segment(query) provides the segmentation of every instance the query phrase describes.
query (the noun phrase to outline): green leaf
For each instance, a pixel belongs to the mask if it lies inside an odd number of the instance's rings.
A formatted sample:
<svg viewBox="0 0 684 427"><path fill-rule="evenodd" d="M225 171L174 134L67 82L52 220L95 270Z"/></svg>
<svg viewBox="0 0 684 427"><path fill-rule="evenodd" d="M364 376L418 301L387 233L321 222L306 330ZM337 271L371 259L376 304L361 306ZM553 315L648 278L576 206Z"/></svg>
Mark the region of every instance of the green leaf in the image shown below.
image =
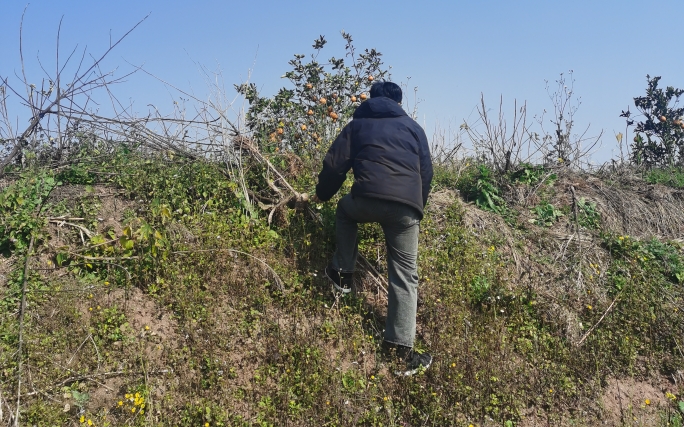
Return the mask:
<svg viewBox="0 0 684 427"><path fill-rule="evenodd" d="M56 259L57 265L60 266L69 258L68 253L60 252L58 254L57 252Z"/></svg>
<svg viewBox="0 0 684 427"><path fill-rule="evenodd" d="M134 241L125 236L121 236L119 240L119 241L121 245L125 250L129 250L133 249L134 245Z"/></svg>

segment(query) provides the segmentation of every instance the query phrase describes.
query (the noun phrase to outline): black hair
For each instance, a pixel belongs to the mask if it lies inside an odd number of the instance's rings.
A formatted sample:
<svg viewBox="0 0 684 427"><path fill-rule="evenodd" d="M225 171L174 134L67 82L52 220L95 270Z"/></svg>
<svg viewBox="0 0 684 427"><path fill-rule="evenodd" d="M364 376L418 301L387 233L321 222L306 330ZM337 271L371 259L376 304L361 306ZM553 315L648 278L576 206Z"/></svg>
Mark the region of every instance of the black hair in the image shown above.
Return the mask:
<svg viewBox="0 0 684 427"><path fill-rule="evenodd" d="M370 97L372 98L384 96L389 98L393 100L398 103L401 103L402 99L402 91L400 87L396 84L392 82L376 82L371 86L370 91Z"/></svg>

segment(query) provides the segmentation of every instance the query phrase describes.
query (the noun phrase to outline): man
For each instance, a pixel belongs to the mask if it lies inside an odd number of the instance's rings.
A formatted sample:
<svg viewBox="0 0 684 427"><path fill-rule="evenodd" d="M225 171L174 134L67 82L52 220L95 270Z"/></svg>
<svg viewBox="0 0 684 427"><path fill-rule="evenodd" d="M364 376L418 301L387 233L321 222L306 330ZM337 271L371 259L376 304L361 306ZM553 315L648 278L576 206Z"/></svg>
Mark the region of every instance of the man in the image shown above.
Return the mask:
<svg viewBox="0 0 684 427"><path fill-rule="evenodd" d="M413 350L416 328L417 292L418 285L417 260L419 225L430 189L433 171L427 138L422 128L401 109L402 93L400 86L390 82L377 82L370 88L370 99L357 108L350 123L345 126L326 154L313 201L327 201L340 189L350 168L354 169L354 182L350 194L345 195L337 204L336 219L337 250L326 272L338 292L349 293L352 289L352 278L358 253L357 240L358 223L378 223L382 226L386 240L389 278L388 310L382 350L406 361L408 370L400 373L407 375L414 373L419 367L428 368L433 358L427 353L419 354Z"/></svg>

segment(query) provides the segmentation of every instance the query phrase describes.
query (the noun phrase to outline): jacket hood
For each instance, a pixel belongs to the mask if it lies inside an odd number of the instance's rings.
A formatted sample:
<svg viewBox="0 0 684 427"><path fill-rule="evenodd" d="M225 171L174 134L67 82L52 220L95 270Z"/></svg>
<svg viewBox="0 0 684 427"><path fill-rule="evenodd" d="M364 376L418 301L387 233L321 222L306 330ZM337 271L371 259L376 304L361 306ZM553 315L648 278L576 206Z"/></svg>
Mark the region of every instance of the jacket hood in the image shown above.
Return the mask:
<svg viewBox="0 0 684 427"><path fill-rule="evenodd" d="M386 97L379 97L375 98L372 98L362 103L355 111L353 115L353 119L362 118L388 118L406 116L406 112L401 107L398 103L391 99Z"/></svg>

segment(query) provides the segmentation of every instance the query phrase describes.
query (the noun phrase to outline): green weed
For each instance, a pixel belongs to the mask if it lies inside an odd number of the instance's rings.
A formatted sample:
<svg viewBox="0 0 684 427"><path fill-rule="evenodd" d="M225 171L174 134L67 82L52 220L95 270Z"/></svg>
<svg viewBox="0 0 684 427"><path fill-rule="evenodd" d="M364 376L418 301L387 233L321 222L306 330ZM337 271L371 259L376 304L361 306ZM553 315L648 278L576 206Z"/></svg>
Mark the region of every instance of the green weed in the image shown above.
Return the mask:
<svg viewBox="0 0 684 427"><path fill-rule="evenodd" d="M529 220L532 223L545 227L549 227L556 223L559 219L564 216L563 212L555 207L551 204L547 202L543 202L531 209L531 211L536 217Z"/></svg>
<svg viewBox="0 0 684 427"><path fill-rule="evenodd" d="M683 168L673 167L671 168L655 168L648 170L645 174L645 180L651 184L660 184L679 189L684 188L684 172Z"/></svg>

